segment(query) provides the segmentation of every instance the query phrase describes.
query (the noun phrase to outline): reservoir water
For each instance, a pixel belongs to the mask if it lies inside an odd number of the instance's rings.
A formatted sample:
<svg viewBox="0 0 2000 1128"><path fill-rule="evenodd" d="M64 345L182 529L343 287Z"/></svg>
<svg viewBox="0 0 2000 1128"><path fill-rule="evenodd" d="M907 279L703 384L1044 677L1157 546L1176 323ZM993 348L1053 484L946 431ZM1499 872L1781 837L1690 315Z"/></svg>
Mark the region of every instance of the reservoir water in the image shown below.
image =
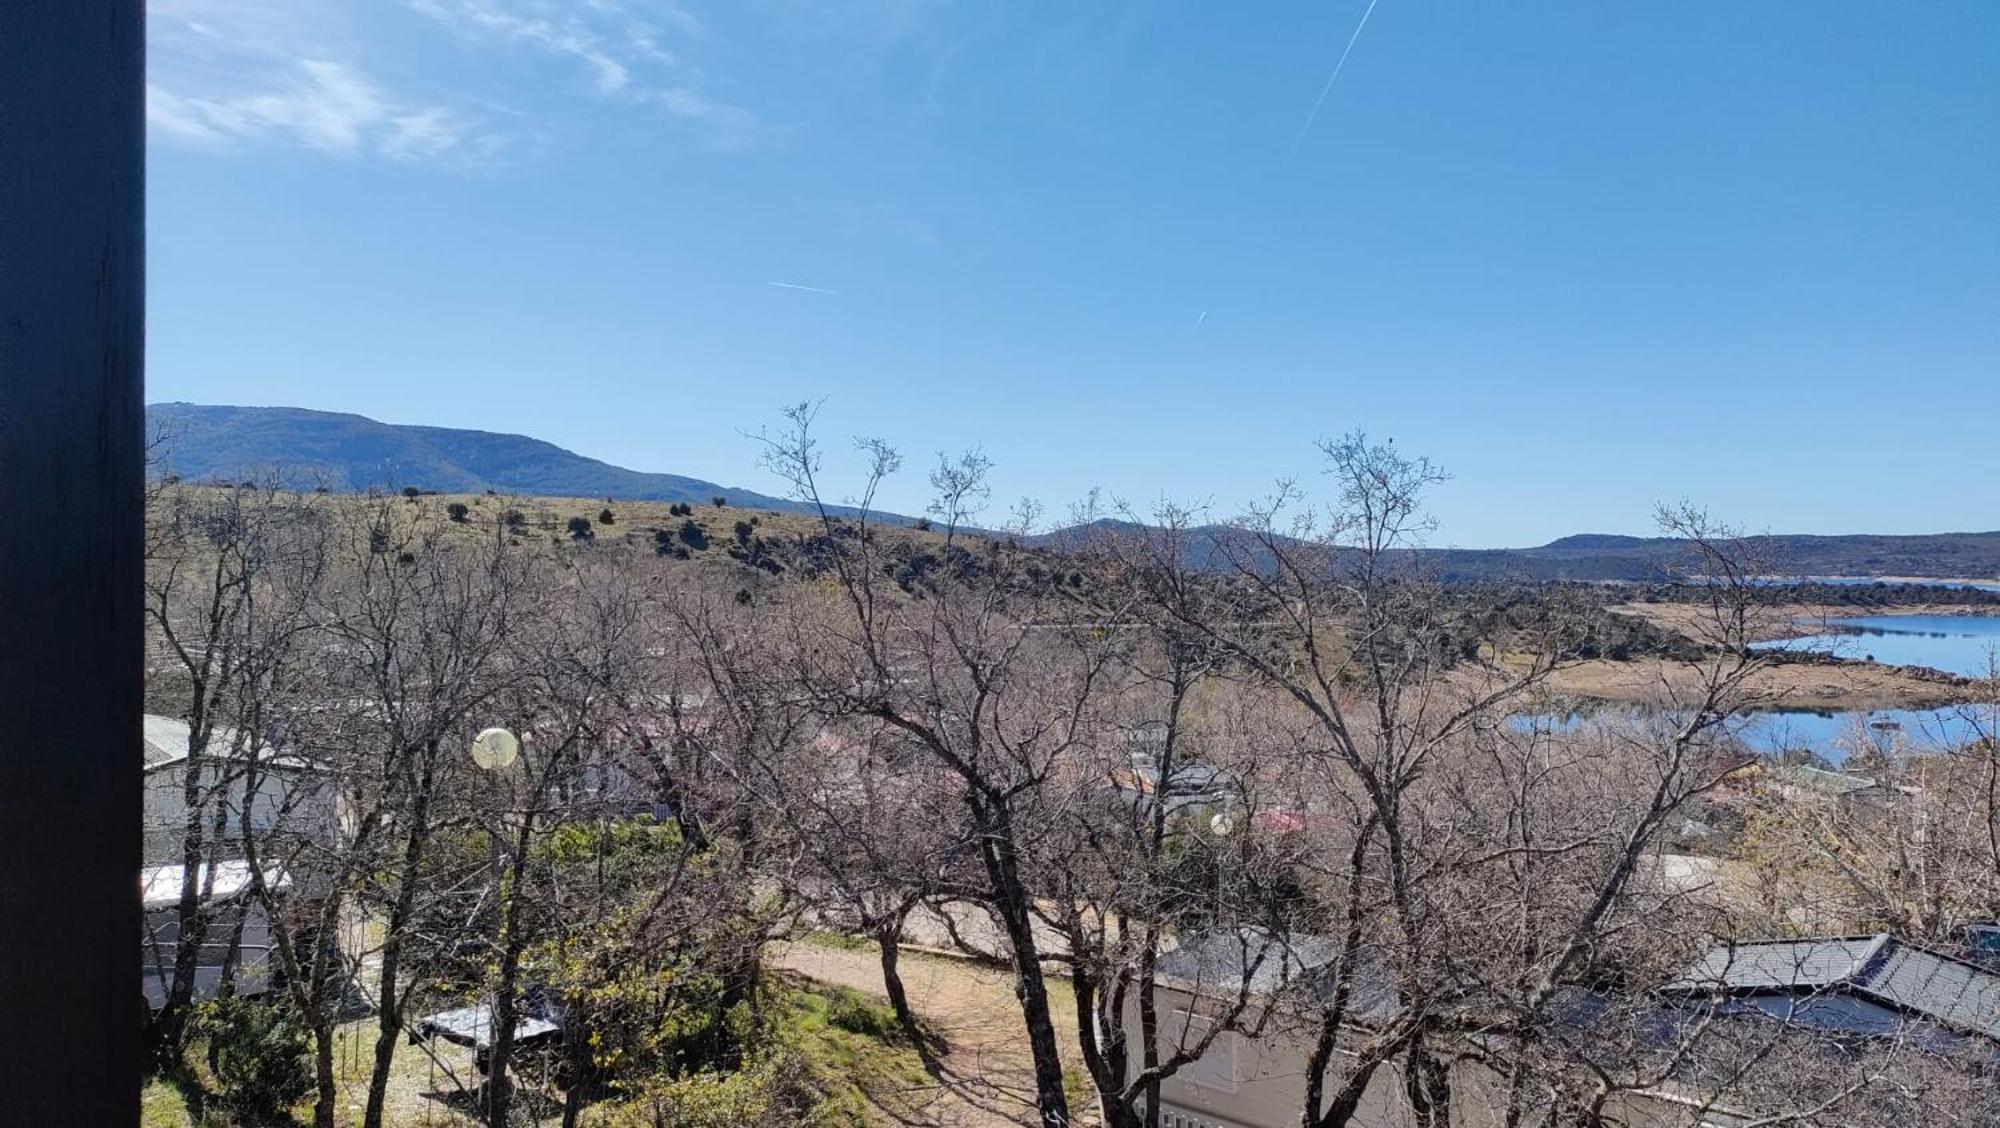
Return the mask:
<svg viewBox="0 0 2000 1128"><path fill-rule="evenodd" d="M1925 710L1831 711L1771 711L1741 715L1726 722L1729 732L1755 753L1778 755L1807 751L1838 765L1860 752L1933 752L1955 748L2000 730L2000 714L1990 705L1968 705ZM1598 709L1560 714L1521 714L1510 719L1516 731L1571 732L1597 724L1644 727L1671 724L1672 718L1638 708L1607 705Z"/></svg>
<svg viewBox="0 0 2000 1128"><path fill-rule="evenodd" d="M1888 665L1929 667L1965 677L1986 677L2000 645L2000 616L1976 615L1891 615L1832 620L1807 635L1760 644L1775 648L1816 651L1842 658L1870 660Z"/></svg>

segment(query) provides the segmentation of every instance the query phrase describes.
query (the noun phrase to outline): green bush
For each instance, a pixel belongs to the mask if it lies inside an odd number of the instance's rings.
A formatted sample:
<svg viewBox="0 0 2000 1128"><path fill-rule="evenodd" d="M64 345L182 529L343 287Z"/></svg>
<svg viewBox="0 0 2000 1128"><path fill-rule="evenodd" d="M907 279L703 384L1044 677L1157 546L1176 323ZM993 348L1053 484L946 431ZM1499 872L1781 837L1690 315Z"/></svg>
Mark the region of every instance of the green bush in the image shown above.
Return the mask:
<svg viewBox="0 0 2000 1128"><path fill-rule="evenodd" d="M829 1125L867 1122L844 1102L829 1102L825 1082L817 1076L810 1062L793 1050L780 1049L734 1073L704 1071L681 1077L652 1080L632 1093L631 1099L604 1121L608 1128L734 1128L745 1125Z"/></svg>
<svg viewBox="0 0 2000 1128"><path fill-rule="evenodd" d="M284 1006L229 994L204 1002L196 1008L193 1033L206 1043L209 1064L223 1102L246 1119L271 1118L309 1094L313 1088L307 1033Z"/></svg>
<svg viewBox="0 0 2000 1128"><path fill-rule="evenodd" d="M839 1029L880 1040L887 1040L900 1036L900 1026L893 1010L854 990L842 988L829 994L828 1022Z"/></svg>

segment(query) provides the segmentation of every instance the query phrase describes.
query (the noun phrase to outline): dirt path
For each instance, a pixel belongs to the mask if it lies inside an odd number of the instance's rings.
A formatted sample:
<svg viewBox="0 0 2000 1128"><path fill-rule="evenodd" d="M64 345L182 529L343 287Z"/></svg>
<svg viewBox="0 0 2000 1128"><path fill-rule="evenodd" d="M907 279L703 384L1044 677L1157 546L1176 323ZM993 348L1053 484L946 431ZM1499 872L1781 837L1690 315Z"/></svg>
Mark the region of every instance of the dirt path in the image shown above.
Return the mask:
<svg viewBox="0 0 2000 1128"><path fill-rule="evenodd" d="M944 1083L931 1099L915 1108L898 1107L903 1101L877 1101L889 1122L909 1125L986 1126L1035 1123L1032 1063L1010 973L949 958L905 955L900 968L913 1007L947 1042ZM885 994L875 949L845 949L802 943L791 945L776 957L779 966L822 982L850 987L878 996ZM1066 995L1053 992L1058 1030L1073 1061L1074 1006ZM1086 1108L1076 1108L1077 1123L1084 1125Z"/></svg>

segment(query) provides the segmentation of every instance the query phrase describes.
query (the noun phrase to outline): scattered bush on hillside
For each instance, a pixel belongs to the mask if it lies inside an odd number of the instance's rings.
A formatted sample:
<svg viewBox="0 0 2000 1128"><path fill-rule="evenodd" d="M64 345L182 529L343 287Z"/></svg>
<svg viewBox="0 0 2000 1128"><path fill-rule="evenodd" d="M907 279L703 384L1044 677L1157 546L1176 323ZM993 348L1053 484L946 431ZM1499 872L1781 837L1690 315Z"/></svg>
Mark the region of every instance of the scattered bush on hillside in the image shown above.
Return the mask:
<svg viewBox="0 0 2000 1128"><path fill-rule="evenodd" d="M749 526L742 522L737 522L737 542L729 545L727 550L730 557L747 566L756 568L776 577L785 567L770 551L768 543L763 538L750 535Z"/></svg>
<svg viewBox="0 0 2000 1128"><path fill-rule="evenodd" d="M511 530L519 530L526 526L526 515L518 509L508 509L502 515L502 523Z"/></svg>
<svg viewBox="0 0 2000 1128"><path fill-rule="evenodd" d="M654 532L655 551L659 556L670 556L681 560L689 559L688 549L679 543L673 531L660 529Z"/></svg>
<svg viewBox="0 0 2000 1128"><path fill-rule="evenodd" d="M580 540L591 539L594 535L590 520L582 516L570 517L567 523L568 532L573 539Z"/></svg>
<svg viewBox="0 0 2000 1128"><path fill-rule="evenodd" d="M406 499L415 500L421 496L423 491L414 486L405 486L401 492Z"/></svg>
<svg viewBox="0 0 2000 1128"><path fill-rule="evenodd" d="M459 502L452 502L447 505L447 513L450 520L456 523L464 523L467 519L469 512L468 506Z"/></svg>
<svg viewBox="0 0 2000 1128"><path fill-rule="evenodd" d="M724 508L727 504L726 498L720 495L716 495L711 499L713 504L717 508Z"/></svg>
<svg viewBox="0 0 2000 1128"><path fill-rule="evenodd" d="M708 548L708 540L705 532L699 524L690 519L683 522L678 531L679 539L690 548L699 551Z"/></svg>
<svg viewBox="0 0 2000 1128"><path fill-rule="evenodd" d="M615 516L613 512L610 508L606 507L601 510L597 518L598 523L604 525L611 525L615 523Z"/></svg>

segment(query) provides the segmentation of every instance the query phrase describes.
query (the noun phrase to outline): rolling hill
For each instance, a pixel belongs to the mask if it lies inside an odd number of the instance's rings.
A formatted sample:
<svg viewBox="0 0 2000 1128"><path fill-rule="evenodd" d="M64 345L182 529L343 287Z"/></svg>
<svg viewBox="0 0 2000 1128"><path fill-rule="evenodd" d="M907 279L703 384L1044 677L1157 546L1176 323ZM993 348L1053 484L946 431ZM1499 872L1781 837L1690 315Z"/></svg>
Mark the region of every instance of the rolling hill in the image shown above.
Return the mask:
<svg viewBox="0 0 2000 1128"><path fill-rule="evenodd" d="M455 493L499 492L532 495L700 503L720 494L743 506L795 512L804 508L796 502L683 475L634 471L580 455L547 442L521 435L436 427L385 424L362 416L285 407L244 407L165 403L147 407L149 429L161 436L159 469L190 481L238 480L276 473L288 485L350 491L411 487Z"/></svg>
<svg viewBox="0 0 2000 1128"><path fill-rule="evenodd" d="M148 407L149 425L162 436L158 468L191 481L234 481L276 472L290 485L348 490L417 488L460 493L498 492L542 496L703 503L720 494L738 505L790 512L806 510L801 503L693 477L628 470L524 435L382 423L362 416L283 407L242 407L165 403ZM1919 535L1770 535L1751 538L1748 547L1775 574L1810 576L1977 578L2000 577L2000 531ZM1581 533L1528 549L1433 549L1425 560L1450 582L1521 580L1658 581L1687 561L1687 547L1674 539ZM1091 529L1062 529L1035 539L1054 548L1087 548ZM1194 563L1208 566L1236 534L1217 528L1189 548L1208 555ZM905 523L911 519L884 513L884 519Z"/></svg>

